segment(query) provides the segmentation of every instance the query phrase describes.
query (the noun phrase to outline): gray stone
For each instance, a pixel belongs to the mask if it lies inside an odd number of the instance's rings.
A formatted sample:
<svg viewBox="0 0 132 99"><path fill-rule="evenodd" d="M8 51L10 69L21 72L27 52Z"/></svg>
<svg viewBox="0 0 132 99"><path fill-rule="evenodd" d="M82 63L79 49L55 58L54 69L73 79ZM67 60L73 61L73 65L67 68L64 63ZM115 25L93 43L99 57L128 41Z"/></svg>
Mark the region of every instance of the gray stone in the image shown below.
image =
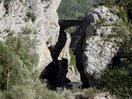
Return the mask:
<svg viewBox="0 0 132 99"><path fill-rule="evenodd" d="M114 42L114 38L108 38L108 36L114 34L112 31L113 24L118 21L118 17L110 12L108 8L103 6L99 6L101 7L96 8L87 16L87 20L90 20L87 26L86 27L86 34L84 42L82 48L83 46L83 54L82 59L84 68L84 72L87 77L90 86L91 86L95 84L97 79L99 78L101 73L108 68L108 64L110 64L112 59L117 51L118 48Z"/></svg>
<svg viewBox="0 0 132 99"><path fill-rule="evenodd" d="M37 69L41 72L52 60L50 52L48 48L50 46L54 46L56 43L58 39L59 32L58 17L57 13L56 11L60 4L61 0L12 0L12 1L8 3L9 7L7 10L4 6L4 0L3 0L0 5L0 41L5 41L9 32L6 31L13 31L13 35L16 36L22 36L26 35L21 31L25 28L29 28L33 31L30 35L30 38L28 39L35 39L35 48L31 50L35 53L38 55L38 65L36 66L36 70ZM33 17L34 19L34 20L32 19ZM30 34L25 34L28 35Z"/></svg>

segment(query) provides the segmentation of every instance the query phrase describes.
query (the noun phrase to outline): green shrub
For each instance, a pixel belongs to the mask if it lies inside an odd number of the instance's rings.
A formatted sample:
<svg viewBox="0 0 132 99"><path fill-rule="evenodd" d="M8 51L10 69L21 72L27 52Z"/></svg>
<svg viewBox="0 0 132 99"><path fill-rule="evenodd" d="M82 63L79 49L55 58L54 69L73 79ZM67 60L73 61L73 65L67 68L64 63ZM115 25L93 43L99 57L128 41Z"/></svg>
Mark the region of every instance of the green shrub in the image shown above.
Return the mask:
<svg viewBox="0 0 132 99"><path fill-rule="evenodd" d="M99 3L99 5L104 5L109 7L115 5L116 1L117 0L101 0Z"/></svg>
<svg viewBox="0 0 132 99"><path fill-rule="evenodd" d="M119 52L121 60L120 58L121 64L119 65L123 68L113 68L110 70L106 70L101 76L100 81L98 85L98 88L104 90L104 91L108 91L113 94L123 97L123 98L124 99L124 97L128 97L132 96L132 64L131 66L132 62L132 25L129 21L128 23L128 17L126 12L123 6L119 5L119 12L116 14L119 16L120 20L118 20L115 24L111 25L113 26L112 32L115 34L113 36L109 35L107 39L110 40L111 37L115 39L112 39L112 43L113 41L118 45L115 45L119 47L118 54ZM115 4L110 4L107 2L106 2L108 5L112 6ZM109 0L105 0L103 1L107 1ZM122 67L125 66L127 67ZM116 65L115 67L117 67Z"/></svg>
<svg viewBox="0 0 132 99"><path fill-rule="evenodd" d="M33 47L34 43L33 41L28 38L30 37L16 37L10 36L7 38L6 45L1 42L0 43L0 89L3 90L8 90L10 89L12 85L20 84L24 84L31 83L31 82L33 79L34 74L33 73L33 69L37 62L37 56L29 51Z"/></svg>
<svg viewBox="0 0 132 99"><path fill-rule="evenodd" d="M118 11L117 16L125 22L128 22L128 16L126 12L123 7L119 7L119 13Z"/></svg>
<svg viewBox="0 0 132 99"><path fill-rule="evenodd" d="M48 90L45 86L38 82L36 83L38 84L33 83L32 85L16 85L12 86L12 88L8 91L4 91L2 95L2 99L64 99L62 95L60 95L54 91L52 91Z"/></svg>
<svg viewBox="0 0 132 99"><path fill-rule="evenodd" d="M84 89L82 93L85 94L83 95L88 97L89 96L93 96L100 91L95 88L91 87L87 89Z"/></svg>
<svg viewBox="0 0 132 99"><path fill-rule="evenodd" d="M11 81L10 77L11 78L12 75L13 77L12 73L16 68L19 70L14 72L18 74L19 74L19 71L21 73L19 69L21 69L17 66L21 66L21 61L20 63L18 58L17 60L17 56L14 55L8 48L9 47L3 46L5 45L0 42L0 89L3 90L8 90L10 83L10 81L14 82L13 78L14 80L16 78L15 74ZM22 81L19 79L17 80L16 81L20 82L18 81ZM22 77L18 76L16 77L20 78Z"/></svg>
<svg viewBox="0 0 132 99"><path fill-rule="evenodd" d="M117 47L118 45L120 49L119 50L120 56L123 58L125 58L132 62L132 49L131 51L132 47L132 24L124 21L119 21L118 23L117 21L117 25L116 23L113 28L113 32L117 33L116 34L114 41L117 45Z"/></svg>
<svg viewBox="0 0 132 99"><path fill-rule="evenodd" d="M61 94L59 95L63 96L63 99L75 99L75 96L73 94L73 90L63 89L57 90L60 91L56 93Z"/></svg>
<svg viewBox="0 0 132 99"><path fill-rule="evenodd" d="M34 99L34 95L35 95L31 88L30 87L21 85L22 86L18 85L14 85L16 86L12 86L12 88L8 91L3 92L3 94L2 98L5 99Z"/></svg>
<svg viewBox="0 0 132 99"><path fill-rule="evenodd" d="M0 94L0 98L5 99L64 99L63 96L53 91L48 90L44 84L41 84L38 78L38 73L33 71L37 62L37 56L29 51L33 46L34 48L34 42L31 40L30 40L28 36L20 37L14 37L11 35L10 34L5 42L5 43L0 42L0 90L1 88Z"/></svg>
<svg viewBox="0 0 132 99"><path fill-rule="evenodd" d="M105 72L103 73L101 79L100 78L100 83L98 87L98 88L102 89L106 91L108 91L113 94L125 97L128 97L132 95L132 82L131 84L132 80L132 65L130 65L130 66L126 68L116 69L116 68Z"/></svg>

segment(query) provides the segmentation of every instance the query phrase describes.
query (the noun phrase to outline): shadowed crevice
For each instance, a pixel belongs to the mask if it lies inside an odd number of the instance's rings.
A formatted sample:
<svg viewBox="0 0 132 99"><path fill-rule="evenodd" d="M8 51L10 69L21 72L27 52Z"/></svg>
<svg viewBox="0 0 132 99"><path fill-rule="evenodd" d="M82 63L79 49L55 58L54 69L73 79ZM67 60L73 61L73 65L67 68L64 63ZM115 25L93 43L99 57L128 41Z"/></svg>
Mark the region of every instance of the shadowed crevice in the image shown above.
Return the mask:
<svg viewBox="0 0 132 99"><path fill-rule="evenodd" d="M53 61L47 66L46 67L42 72L40 76L41 81L43 81L45 78L47 81L46 80L47 86L49 89L55 89L58 85L59 81L58 83L58 76L61 70L60 71L60 66L59 66L61 62L61 66L63 67L65 66L66 68L65 67L66 71L68 66L66 61L65 59L59 60L58 61L58 57L61 51L65 45L67 39L66 37L66 33L64 31L60 30L60 33L57 44L53 47L51 45L49 48L52 58ZM61 75L61 76L65 76L63 75L65 74ZM65 62L65 65L64 64Z"/></svg>
<svg viewBox="0 0 132 99"><path fill-rule="evenodd" d="M63 58L60 60L58 60L58 58L67 41L67 35L65 31L65 29L66 29L73 26L80 26L86 22L83 20L60 20L59 23L60 27L60 31L58 41L55 46L50 46L49 48L52 58L53 61L47 66L46 67L42 72L40 76L40 80L42 81L46 80L47 86L50 89L56 89L56 87L66 87L71 88L73 86L69 79L65 77L67 76L66 75L68 71L68 59L64 58ZM81 75L82 82L83 82L85 86L84 87L86 86L87 87L84 81L85 81L85 75L83 69L84 71L83 66L83 65L84 64L80 63L80 59L79 59L81 55L78 55L83 53L77 53L79 54L74 54L78 56L76 56L77 64L77 68L79 72ZM78 52L81 50L82 50L81 48ZM77 87L79 85L78 83Z"/></svg>

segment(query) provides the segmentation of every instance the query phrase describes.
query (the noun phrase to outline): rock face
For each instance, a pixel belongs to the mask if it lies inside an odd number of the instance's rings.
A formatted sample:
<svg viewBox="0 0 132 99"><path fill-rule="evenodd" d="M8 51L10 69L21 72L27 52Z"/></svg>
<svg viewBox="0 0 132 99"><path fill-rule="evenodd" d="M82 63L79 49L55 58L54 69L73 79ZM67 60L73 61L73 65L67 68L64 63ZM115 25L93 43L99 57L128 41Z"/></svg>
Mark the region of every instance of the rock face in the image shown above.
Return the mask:
<svg viewBox="0 0 132 99"><path fill-rule="evenodd" d="M69 49L71 41L71 37L69 33L68 32L64 32L66 33L66 39L67 39L65 43L65 45L62 50L58 57L58 60L62 60L62 58L64 58L68 60L68 64L70 64L70 60Z"/></svg>
<svg viewBox="0 0 132 99"><path fill-rule="evenodd" d="M11 30L12 33L13 31L13 36L22 36L29 35L29 39L34 40L35 40L34 45L35 43L35 48L32 48L33 52L37 54L38 56L38 64L37 69L41 71L43 70L45 66L51 62L52 60L50 52L48 48L50 46L54 46L56 43L57 42L59 33L58 16L56 11L60 4L61 0L11 0L2 0L0 4L0 39L1 41L5 41L8 36ZM26 33L30 31L32 33Z"/></svg>
<svg viewBox="0 0 132 99"><path fill-rule="evenodd" d="M69 79L66 78L66 75L68 71L68 67L70 59L69 51L70 41L71 41L70 34L66 33L63 29L60 29L59 37L57 42L55 46L54 47L50 46L52 47L49 47L53 61L49 64L47 66L43 71L40 76L40 79L44 80L45 78L47 81L48 86L47 87L51 89L54 89L59 86L59 87L62 86L64 85L62 84L69 82Z"/></svg>
<svg viewBox="0 0 132 99"><path fill-rule="evenodd" d="M29 40L33 41L33 47L29 47L32 49L30 49L32 53L36 53L38 57L38 61L37 66L34 68L40 71L38 73L42 72L42 78L46 78L50 81L48 82L55 84L59 82L69 82L69 81L66 77L69 62L70 58L69 53L69 48L71 40L70 35L63 30L65 29L60 29L58 23L59 18L58 20L57 10L61 1L62 0L1 0L0 5L0 41L6 41L6 40L10 34L11 36L11 34L16 37L23 37L28 36ZM94 84L96 80L94 79L98 78L100 73L105 70L110 63L116 52L116 45L112 42L111 41L114 39L109 39L110 41L109 41L105 39L109 37L107 36L112 34L112 25L117 21L118 17L111 13L106 7L102 6L101 7L94 9L87 17L87 24L81 26L82 30L80 34L82 35L78 44L77 45L75 52L76 57L77 69L79 70L83 84L87 86L83 86L85 87L90 85L94 85ZM48 67L45 69L46 65Z"/></svg>
<svg viewBox="0 0 132 99"><path fill-rule="evenodd" d="M114 24L118 19L118 17L110 12L108 8L103 6L100 6L92 11L92 12L88 14L87 19L86 31L84 32L86 33L82 42L84 43L82 44L80 44L82 53L82 55L80 59L82 60L82 65L84 70L80 70L84 72L84 73L79 72L83 75L84 75L83 77L85 80L85 81L82 78L82 82L85 82L87 83L86 81L86 77L89 85L91 85L90 86L95 85L96 81L100 76L101 72L105 70L109 66L111 65L111 61L117 51L117 48L115 43L114 42L114 38L109 38L109 35L113 35L114 34L112 30L112 28ZM77 57L80 55L76 56ZM88 85L86 85L87 86L88 88Z"/></svg>

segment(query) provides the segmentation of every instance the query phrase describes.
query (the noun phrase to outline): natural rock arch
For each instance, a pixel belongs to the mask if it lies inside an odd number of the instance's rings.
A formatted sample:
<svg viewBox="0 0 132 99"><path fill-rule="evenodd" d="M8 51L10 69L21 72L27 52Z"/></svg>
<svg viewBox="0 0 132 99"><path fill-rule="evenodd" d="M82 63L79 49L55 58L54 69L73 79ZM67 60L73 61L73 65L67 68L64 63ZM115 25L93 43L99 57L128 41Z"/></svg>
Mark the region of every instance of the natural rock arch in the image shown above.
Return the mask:
<svg viewBox="0 0 132 99"><path fill-rule="evenodd" d="M85 20L60 20L59 23L60 27L60 31L58 40L57 44L54 47L50 46L49 49L50 50L53 61L44 69L40 76L40 79L47 79L47 83L49 88L52 89L53 89L59 86L63 86L62 82L63 83L67 83L70 82L66 77L68 66L68 58L64 56L60 56L61 53L63 48L65 47L68 41L68 35L70 35L65 32L66 29L71 27L74 26L83 26L81 25L85 23ZM72 85L66 85L66 87L70 87ZM63 54L66 54L66 52L63 52ZM58 58L60 58L61 57L60 61ZM69 51L69 48L68 49Z"/></svg>

